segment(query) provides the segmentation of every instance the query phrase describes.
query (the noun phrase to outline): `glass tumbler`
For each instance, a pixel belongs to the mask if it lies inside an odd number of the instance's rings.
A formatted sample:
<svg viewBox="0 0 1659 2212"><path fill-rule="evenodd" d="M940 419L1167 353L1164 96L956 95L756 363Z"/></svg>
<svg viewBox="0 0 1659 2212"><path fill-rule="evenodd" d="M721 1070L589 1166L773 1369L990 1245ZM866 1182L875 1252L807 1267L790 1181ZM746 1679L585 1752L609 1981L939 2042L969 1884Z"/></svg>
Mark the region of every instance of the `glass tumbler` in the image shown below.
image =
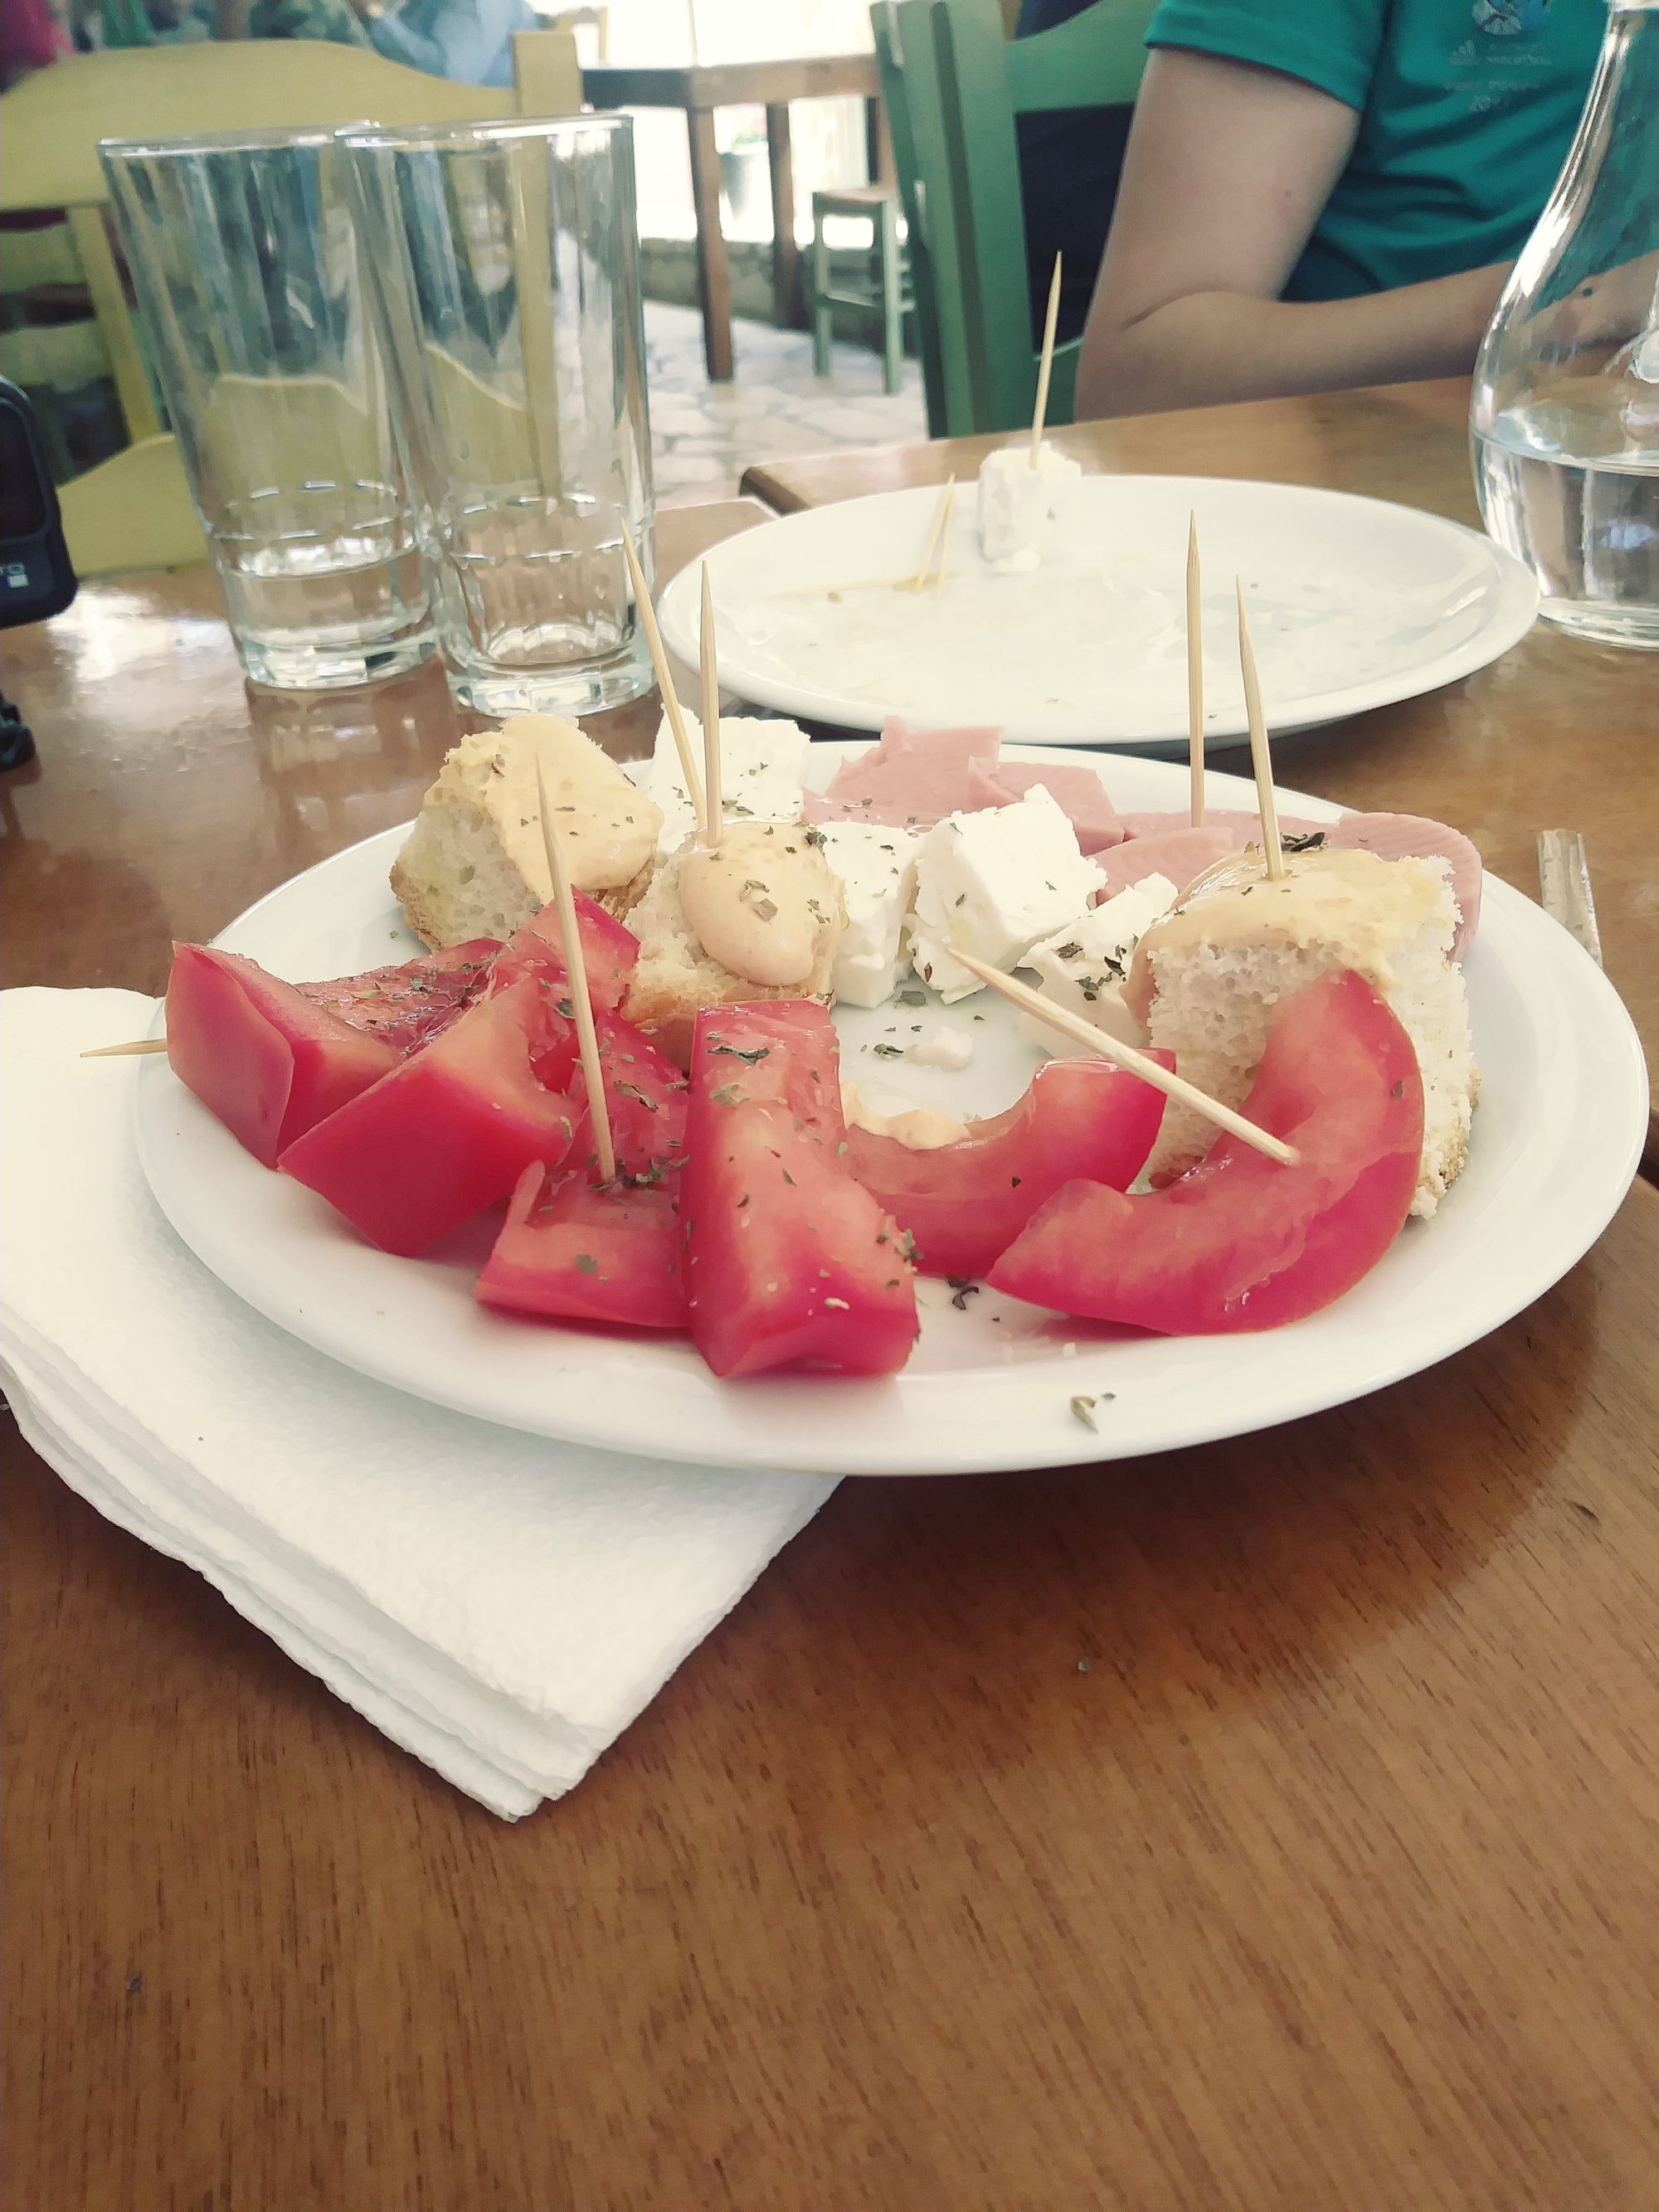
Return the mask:
<svg viewBox="0 0 1659 2212"><path fill-rule="evenodd" d="M653 681L628 579L621 533L625 522L649 575L653 501L630 125L624 117L574 118L349 131L362 231L370 252L399 430L428 552L440 632L453 689L465 703L491 717L524 710L588 713L638 696Z"/></svg>
<svg viewBox="0 0 1659 2212"><path fill-rule="evenodd" d="M1474 368L1471 423L1477 491L1489 534L1531 568L1540 585L1541 614L1573 633L1611 643L1659 649L1659 0L1612 0L1600 62L1581 123L1559 179L1506 285Z"/></svg>
<svg viewBox="0 0 1659 2212"><path fill-rule="evenodd" d="M100 155L133 283L149 359L216 562L237 649L248 674L261 684L301 690L357 684L410 667L436 649L419 541L390 420L388 396L349 198L349 161L332 130L318 128L101 143Z"/></svg>

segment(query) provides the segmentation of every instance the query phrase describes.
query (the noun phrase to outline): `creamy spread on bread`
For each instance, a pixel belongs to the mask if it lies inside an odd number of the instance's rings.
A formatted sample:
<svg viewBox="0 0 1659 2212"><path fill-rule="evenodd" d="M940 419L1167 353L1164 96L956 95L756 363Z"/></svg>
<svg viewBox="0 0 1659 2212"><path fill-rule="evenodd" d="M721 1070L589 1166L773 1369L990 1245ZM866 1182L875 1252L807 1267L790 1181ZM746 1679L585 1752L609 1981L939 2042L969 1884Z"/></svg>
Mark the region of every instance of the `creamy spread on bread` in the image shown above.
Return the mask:
<svg viewBox="0 0 1659 2212"><path fill-rule="evenodd" d="M718 845L699 841L680 860L678 889L684 916L709 958L742 979L760 986L780 987L804 983L812 975L834 941L841 913L839 884L820 850L802 825L753 821L725 823Z"/></svg>
<svg viewBox="0 0 1659 2212"><path fill-rule="evenodd" d="M507 780L507 806L496 811L503 850L525 878L544 899L552 896L542 834L535 761L539 751L550 805L574 888L590 894L629 884L654 856L662 817L659 807L629 780L623 769L576 727L550 717L526 715L508 718L497 733L485 774Z"/></svg>
<svg viewBox="0 0 1659 2212"><path fill-rule="evenodd" d="M1174 906L1146 932L1136 949L1123 996L1136 1018L1145 1023L1154 992L1153 963L1164 951L1189 952L1201 946L1222 951L1245 946L1341 946L1349 963L1367 974L1385 972L1392 950L1412 938L1431 918L1445 892L1433 867L1385 859L1362 849L1325 848L1284 855L1285 877L1269 878L1264 853L1255 847L1212 865L1187 886Z"/></svg>

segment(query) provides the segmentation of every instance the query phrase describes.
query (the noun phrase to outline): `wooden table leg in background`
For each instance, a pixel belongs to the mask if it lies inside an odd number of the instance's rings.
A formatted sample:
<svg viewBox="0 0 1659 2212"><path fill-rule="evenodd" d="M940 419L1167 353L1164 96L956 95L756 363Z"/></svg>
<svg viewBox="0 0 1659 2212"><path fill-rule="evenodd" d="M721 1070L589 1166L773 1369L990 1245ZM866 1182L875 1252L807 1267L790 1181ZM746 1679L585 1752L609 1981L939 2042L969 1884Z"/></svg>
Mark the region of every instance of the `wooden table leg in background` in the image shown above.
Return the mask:
<svg viewBox="0 0 1659 2212"><path fill-rule="evenodd" d="M703 319L706 367L711 381L731 380L733 372L730 266L720 221L720 171L712 111L692 109L686 114L696 224L699 300Z"/></svg>
<svg viewBox="0 0 1659 2212"><path fill-rule="evenodd" d="M896 169L891 137L883 102L878 97L866 100L866 179L871 183L893 186L896 185Z"/></svg>
<svg viewBox="0 0 1659 2212"><path fill-rule="evenodd" d="M790 118L788 104L780 103L766 107L766 124L774 235L774 279L776 319L780 327L804 329L808 320L802 284L799 249L795 234Z"/></svg>

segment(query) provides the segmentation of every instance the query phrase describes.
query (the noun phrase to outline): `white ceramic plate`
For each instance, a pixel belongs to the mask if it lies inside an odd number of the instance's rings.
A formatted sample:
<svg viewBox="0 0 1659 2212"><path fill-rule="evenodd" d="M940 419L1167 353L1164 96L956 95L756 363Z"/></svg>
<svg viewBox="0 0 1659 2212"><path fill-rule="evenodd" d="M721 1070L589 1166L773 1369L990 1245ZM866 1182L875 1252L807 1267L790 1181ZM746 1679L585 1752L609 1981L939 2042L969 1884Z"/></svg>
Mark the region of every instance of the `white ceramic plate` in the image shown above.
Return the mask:
<svg viewBox="0 0 1659 2212"><path fill-rule="evenodd" d="M1536 586L1521 564L1472 530L1415 509L1322 489L1250 482L1126 475L1086 477L1069 555L1022 577L994 574L977 553L972 484L959 488L948 580L940 592L895 592L885 580L915 574L939 502L938 488L920 488L843 501L779 520L729 539L708 554L724 683L747 700L805 720L871 731L893 713L927 724L998 723L1010 739L1137 747L1187 739L1183 577L1189 513L1196 513L1203 560L1207 742L1215 748L1246 734L1237 656L1234 577L1246 587L1268 723L1279 732L1309 727L1437 688L1488 664L1527 632L1537 610ZM689 568L668 584L659 610L665 639L690 666L697 665L698 573Z"/></svg>
<svg viewBox="0 0 1659 2212"><path fill-rule="evenodd" d="M1411 1224L1371 1276L1330 1309L1290 1328L1233 1338L1117 1337L982 1291L954 1311L944 1284L922 1285L923 1331L904 1374L886 1382L805 1376L720 1383L684 1340L650 1341L516 1322L477 1306L471 1277L489 1248L489 1222L472 1224L443 1255L405 1261L369 1249L312 1192L258 1165L157 1059L143 1064L137 1088L138 1149L155 1197L185 1243L230 1288L285 1329L353 1368L464 1413L557 1437L684 1461L867 1474L1013 1468L1108 1459L1245 1432L1358 1396L1440 1359L1496 1327L1553 1284L1594 1241L1621 1200L1637 1166L1646 1115L1644 1062L1619 998L1577 944L1526 898L1489 877L1480 929L1467 969L1483 1086L1467 1170L1431 1223ZM280 888L233 924L217 941L292 979L343 974L416 951L386 883L401 831L354 847ZM956 1110L998 1111L1021 1092L1037 1059L1002 1003L982 994L944 1013L976 1039L973 1062L956 1074L876 1056L871 1048L920 1016L912 1010L838 1011L846 1075ZM1110 792L1125 808L1184 805L1185 768L1122 757L1106 764ZM1237 778L1210 776L1211 804L1245 806L1252 794ZM1076 1394L1103 1398L1092 1434L1069 1411ZM825 781L845 748L814 747L812 781ZM1334 809L1286 792L1285 809L1316 817Z"/></svg>

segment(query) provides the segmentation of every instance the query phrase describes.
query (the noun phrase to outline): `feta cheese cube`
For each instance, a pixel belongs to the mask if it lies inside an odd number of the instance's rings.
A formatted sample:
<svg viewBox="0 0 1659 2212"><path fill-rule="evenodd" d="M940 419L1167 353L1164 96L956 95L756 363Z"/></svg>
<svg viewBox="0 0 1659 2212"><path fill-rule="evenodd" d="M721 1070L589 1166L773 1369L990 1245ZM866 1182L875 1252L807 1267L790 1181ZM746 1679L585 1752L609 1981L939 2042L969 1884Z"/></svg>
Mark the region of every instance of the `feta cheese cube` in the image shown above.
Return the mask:
<svg viewBox="0 0 1659 2212"><path fill-rule="evenodd" d="M800 819L804 773L809 739L794 722L780 719L722 716L720 727L725 811L733 817L786 823ZM644 787L662 810L664 820L658 850L665 854L676 851L694 831L696 822L671 724L662 717ZM703 735L696 716L683 709L687 732L701 775Z"/></svg>
<svg viewBox="0 0 1659 2212"><path fill-rule="evenodd" d="M978 480L978 531L984 559L1006 573L1027 572L1037 565L1043 552L1059 550L1077 506L1083 471L1081 465L1044 441L1039 447L1034 468L1028 441L991 452L981 465Z"/></svg>
<svg viewBox="0 0 1659 2212"><path fill-rule="evenodd" d="M1040 994L1127 1043L1144 1047L1146 1034L1123 1001L1123 988L1131 957L1140 937L1179 896L1176 884L1154 872L1092 908L1030 949L1019 964L1037 973ZM1087 1048L1068 1041L1030 1014L1021 1013L1020 1030L1054 1056L1080 1056Z"/></svg>
<svg viewBox="0 0 1659 2212"><path fill-rule="evenodd" d="M919 857L911 950L915 969L950 1003L983 988L974 975L951 957L953 945L1002 970L1011 970L1033 945L1085 909L1099 873L1081 854L1072 824L1044 787L1035 784L1015 805L949 815L923 838Z"/></svg>
<svg viewBox="0 0 1659 2212"><path fill-rule="evenodd" d="M817 832L825 860L842 884L846 921L835 964L833 984L837 1000L872 1009L886 1002L907 965L902 943L904 925L914 897L920 837L908 830L866 823L825 824Z"/></svg>

